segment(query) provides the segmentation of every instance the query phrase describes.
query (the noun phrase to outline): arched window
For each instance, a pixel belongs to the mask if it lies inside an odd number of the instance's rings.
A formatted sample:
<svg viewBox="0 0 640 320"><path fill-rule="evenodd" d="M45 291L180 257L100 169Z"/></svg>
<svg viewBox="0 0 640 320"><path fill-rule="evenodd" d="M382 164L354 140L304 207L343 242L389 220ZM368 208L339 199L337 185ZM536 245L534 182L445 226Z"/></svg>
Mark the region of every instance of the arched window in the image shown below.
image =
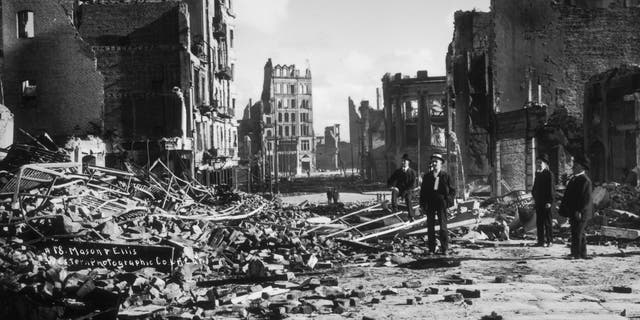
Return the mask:
<svg viewBox="0 0 640 320"><path fill-rule="evenodd" d="M289 115L290 114L286 113L284 115L284 121L287 122L289 121Z"/></svg>
<svg viewBox="0 0 640 320"><path fill-rule="evenodd" d="M278 121L281 122L282 122L282 113L278 113Z"/></svg>

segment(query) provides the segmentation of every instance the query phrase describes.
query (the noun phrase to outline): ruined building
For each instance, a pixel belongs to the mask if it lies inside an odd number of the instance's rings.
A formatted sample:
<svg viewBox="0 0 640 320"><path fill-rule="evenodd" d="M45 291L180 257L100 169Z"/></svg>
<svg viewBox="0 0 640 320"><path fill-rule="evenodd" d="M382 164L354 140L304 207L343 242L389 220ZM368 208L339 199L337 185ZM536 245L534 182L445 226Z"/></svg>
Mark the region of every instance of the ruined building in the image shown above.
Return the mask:
<svg viewBox="0 0 640 320"><path fill-rule="evenodd" d="M344 162L340 158L340 151L339 147L340 137L340 126L336 124L332 126L325 127L324 136L320 139L316 139L317 143L316 148L316 154L317 170L336 170L344 166ZM342 158L346 157L343 153Z"/></svg>
<svg viewBox="0 0 640 320"><path fill-rule="evenodd" d="M96 136L105 142L74 145L104 146L102 150L91 148L76 153L81 158L88 154L103 153L105 161L97 165L118 166L124 160L133 160L141 164L160 158L180 175L194 176L206 183L224 183L230 180L230 169L237 161L237 128L233 119L235 106L233 71L234 14L231 1L181 0L133 2L129 1L49 1L45 0L33 1L2 0L3 58L2 67L5 101L15 114L15 127L34 133L47 132L63 146L70 137Z"/></svg>
<svg viewBox="0 0 640 320"><path fill-rule="evenodd" d="M388 73L382 78L385 119L385 138L386 176L388 177L394 170L400 166L400 157L406 153L413 161L412 166L420 172L426 172L428 166L427 159L435 152L447 155L449 165L454 166L457 158L455 151L447 142L447 133L451 131L451 118L446 107L446 80L445 76L429 77L427 71L418 71L417 77L413 78L399 73L392 76ZM451 174L455 174L455 170L450 170Z"/></svg>
<svg viewBox="0 0 640 320"><path fill-rule="evenodd" d="M359 170L359 174L368 181L386 181L388 174L386 167L385 154L385 117L384 110L380 110L378 105L376 109L369 105L369 101L365 100L360 102L360 106L356 108L355 104L349 97L349 111L350 141L352 149L352 156L355 162L353 165Z"/></svg>
<svg viewBox="0 0 640 320"><path fill-rule="evenodd" d="M491 184L494 195L517 189L528 190L532 186L536 155L547 152L551 159L551 167L561 180L565 172L568 155L585 152L593 159L591 173L595 181L616 180L638 164L636 94L640 84L635 65L640 59L640 11L637 1L603 1L491 0L491 12L456 12L455 29L447 58L447 77L451 103L455 110L455 130L459 139L466 175L472 179L485 179Z"/></svg>
<svg viewBox="0 0 640 320"><path fill-rule="evenodd" d="M270 58L264 67L264 81L261 102L263 126L261 130L266 164L267 171L274 172L274 168L278 168L278 174L293 176L316 170L316 158L313 125L312 82L311 71L307 68L303 74L293 65L278 65L274 67Z"/></svg>

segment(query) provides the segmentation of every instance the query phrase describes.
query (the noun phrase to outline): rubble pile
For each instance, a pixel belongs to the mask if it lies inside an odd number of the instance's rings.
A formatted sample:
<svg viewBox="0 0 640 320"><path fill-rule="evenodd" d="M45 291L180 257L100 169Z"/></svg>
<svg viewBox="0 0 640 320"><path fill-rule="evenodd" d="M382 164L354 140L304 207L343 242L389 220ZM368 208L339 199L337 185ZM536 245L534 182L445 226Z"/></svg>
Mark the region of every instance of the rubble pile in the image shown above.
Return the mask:
<svg viewBox="0 0 640 320"><path fill-rule="evenodd" d="M249 311L263 315L286 312L316 313L318 306L301 302L299 291L288 298L284 295L293 290L308 290L307 295L344 299L350 298L351 292L337 287L336 282L321 277L292 282L298 276L354 259L380 259L366 254L353 258L342 252L337 241L322 239L315 234L301 235L305 231L327 219L302 208L307 206L284 207L278 199L269 201L260 196L205 187L196 182L177 177L161 162L157 161L147 171L129 164L126 171L58 161L62 158L38 158L46 162L27 164L34 158L16 157L10 162L16 169L3 171L0 181L0 298L11 302L0 307L0 318L43 319L71 318L90 315L96 319L143 318L156 314L160 317L206 318L222 312L243 316ZM352 205L332 207L341 213L356 208ZM320 213L334 213L319 207L312 209ZM350 306L341 305L336 311L343 311Z"/></svg>

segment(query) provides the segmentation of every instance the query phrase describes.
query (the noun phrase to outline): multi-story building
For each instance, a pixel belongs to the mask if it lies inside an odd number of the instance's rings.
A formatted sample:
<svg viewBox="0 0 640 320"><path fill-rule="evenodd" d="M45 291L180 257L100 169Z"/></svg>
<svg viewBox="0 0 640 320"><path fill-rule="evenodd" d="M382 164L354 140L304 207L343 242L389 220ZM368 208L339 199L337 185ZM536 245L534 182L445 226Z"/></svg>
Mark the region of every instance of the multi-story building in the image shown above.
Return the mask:
<svg viewBox="0 0 640 320"><path fill-rule="evenodd" d="M341 162L339 150L340 134L340 127L338 123L332 126L325 127L324 136L320 137L316 137L317 144L316 145L316 160L317 168L321 170L336 170L343 167L344 161Z"/></svg>
<svg viewBox="0 0 640 320"><path fill-rule="evenodd" d="M228 181L232 174L228 170L237 160L237 128L233 119L235 103L233 84L233 21L235 17L231 0L151 0L143 2L102 0L88 1L63 0L59 1L36 0L30 1L2 0L2 49L4 54L2 66L5 100L15 115L15 127L34 133L46 131L62 146L71 137L96 136L105 142L92 144L106 147L102 150L75 150L77 162L85 154L102 154L100 165L115 166L125 158L143 163L160 158L179 175L197 176L205 182L216 183Z"/></svg>
<svg viewBox="0 0 640 320"><path fill-rule="evenodd" d="M447 58L447 76L450 100L455 112L455 127L460 143L465 171L468 178L488 180L496 196L514 190L530 190L533 186L535 171L535 158L543 152L549 155L551 168L561 182L568 169L569 156L584 153L591 157L590 175L594 181L623 181L624 174L640 164L640 134L637 129L640 122L640 99L636 99L636 92L640 91L640 70L635 66L640 59L640 13L638 0L567 0L563 1L525 0L491 0L491 12L468 11L455 13L453 38Z"/></svg>
<svg viewBox="0 0 640 320"><path fill-rule="evenodd" d="M456 154L447 144L447 134L451 129L451 118L446 107L446 80L445 76L430 77L426 71L417 71L417 77L402 76L399 72L393 76L388 73L384 75L382 79L385 120L385 142L387 169L385 176L389 176L395 168L400 167L400 157L404 154L408 154L413 161L412 165L420 172L428 171L427 160L432 153L443 153L447 157L449 166L454 164L457 158Z"/></svg>
<svg viewBox="0 0 640 320"><path fill-rule="evenodd" d="M350 138L351 150L350 154L352 166L358 169L360 175L367 180L372 181L384 181L388 180L385 157L385 115L384 110L380 110L378 104L376 109L371 107L368 100L362 100L358 108L350 97L349 100L349 114Z"/></svg>
<svg viewBox="0 0 640 320"><path fill-rule="evenodd" d="M293 65L278 65L274 67L270 58L265 66L262 99L264 127L262 133L264 143L266 158L269 163L272 173L276 167L278 174L291 175L297 175L316 170L316 156L314 139L313 120L312 83L311 71L307 68L303 74Z"/></svg>

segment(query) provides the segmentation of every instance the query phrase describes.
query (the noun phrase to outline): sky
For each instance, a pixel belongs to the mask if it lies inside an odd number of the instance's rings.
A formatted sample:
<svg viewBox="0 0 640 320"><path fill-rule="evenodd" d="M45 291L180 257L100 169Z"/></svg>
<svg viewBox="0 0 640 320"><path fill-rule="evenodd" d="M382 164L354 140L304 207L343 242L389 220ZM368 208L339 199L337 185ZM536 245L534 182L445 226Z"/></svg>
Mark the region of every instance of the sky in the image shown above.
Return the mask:
<svg viewBox="0 0 640 320"><path fill-rule="evenodd" d="M263 0L235 0L233 4L236 15L234 36L235 82L238 105L237 114L241 115L250 98L254 103L260 99L265 62L270 57L274 65L295 64L302 74L307 67L311 68L312 78L314 130L316 136L324 134L324 127L339 123L342 131L341 140L348 141L348 100L349 96L358 106L361 100L369 100L371 106L376 107L376 88L381 86L381 79L385 73L409 75L415 78L417 70L427 70L430 76L445 76L445 58L448 46L453 36L453 16L455 11L468 10L489 11L490 0Z"/></svg>

